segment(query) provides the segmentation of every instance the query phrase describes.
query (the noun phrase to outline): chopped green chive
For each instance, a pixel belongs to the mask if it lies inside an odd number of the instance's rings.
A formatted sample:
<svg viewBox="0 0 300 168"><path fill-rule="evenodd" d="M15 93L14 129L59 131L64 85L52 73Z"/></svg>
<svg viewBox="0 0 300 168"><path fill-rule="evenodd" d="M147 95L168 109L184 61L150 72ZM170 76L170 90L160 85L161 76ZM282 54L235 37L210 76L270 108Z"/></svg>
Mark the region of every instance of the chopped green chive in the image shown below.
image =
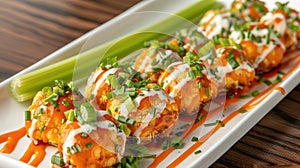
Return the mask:
<svg viewBox="0 0 300 168"><path fill-rule="evenodd" d="M248 111L248 110L244 108L240 108L242 109L239 109L239 113L244 113Z"/></svg>
<svg viewBox="0 0 300 168"><path fill-rule="evenodd" d="M88 136L88 134L84 132L81 134L82 139L83 138L87 138Z"/></svg>
<svg viewBox="0 0 300 168"><path fill-rule="evenodd" d="M208 98L210 95L210 91L208 87L206 89L205 87L206 95Z"/></svg>
<svg viewBox="0 0 300 168"><path fill-rule="evenodd" d="M87 123L92 123L97 121L97 113L94 108L90 103L82 103L80 109L81 116L83 120Z"/></svg>
<svg viewBox="0 0 300 168"><path fill-rule="evenodd" d="M204 116L201 112L197 117L196 122L201 121L204 117Z"/></svg>
<svg viewBox="0 0 300 168"><path fill-rule="evenodd" d="M106 94L107 99L111 99L111 98L115 97L115 93L111 92Z"/></svg>
<svg viewBox="0 0 300 168"><path fill-rule="evenodd" d="M278 75L274 81L273 82L274 84L277 83L281 82L282 80L280 76Z"/></svg>
<svg viewBox="0 0 300 168"><path fill-rule="evenodd" d="M118 121L125 124L134 125L136 121L128 117L120 116L118 116Z"/></svg>
<svg viewBox="0 0 300 168"><path fill-rule="evenodd" d="M257 90L254 91L250 94L254 97L255 97L259 95L261 93Z"/></svg>
<svg viewBox="0 0 300 168"><path fill-rule="evenodd" d="M269 86L272 85L272 82L269 80L263 77L259 79L259 82L264 83Z"/></svg>
<svg viewBox="0 0 300 168"><path fill-rule="evenodd" d="M92 147L92 143L90 142L85 145L87 149L88 148L91 148Z"/></svg>
<svg viewBox="0 0 300 168"><path fill-rule="evenodd" d="M25 113L25 121L30 121L31 119L31 111L30 110L26 110Z"/></svg>
<svg viewBox="0 0 300 168"><path fill-rule="evenodd" d="M188 76L193 79L197 77L196 76L193 70L191 70L188 72Z"/></svg>
<svg viewBox="0 0 300 168"><path fill-rule="evenodd" d="M246 99L250 97L249 95L242 95L238 97L241 99Z"/></svg>
<svg viewBox="0 0 300 168"><path fill-rule="evenodd" d="M42 132L44 132L46 128L46 126L44 124L40 130Z"/></svg>
<svg viewBox="0 0 300 168"><path fill-rule="evenodd" d="M199 89L201 89L203 84L202 85L202 81L201 83L200 81L198 85Z"/></svg>
<svg viewBox="0 0 300 168"><path fill-rule="evenodd" d="M70 105L68 100L64 99L62 103L64 106L69 107L69 105Z"/></svg>
<svg viewBox="0 0 300 168"><path fill-rule="evenodd" d="M180 137L175 136L175 137L172 138L171 142L171 146L172 146L176 149L181 149L183 146L183 139Z"/></svg>
<svg viewBox="0 0 300 168"><path fill-rule="evenodd" d="M60 154L56 154L52 155L51 159L51 163L59 166L63 166L65 164L63 158L58 155Z"/></svg>
<svg viewBox="0 0 300 168"><path fill-rule="evenodd" d="M194 142L198 141L198 137L194 137L196 136L192 137L192 142Z"/></svg>
<svg viewBox="0 0 300 168"><path fill-rule="evenodd" d="M267 35L266 39L267 37L266 41L267 39L266 43L269 44L270 44L271 30L270 26L269 28L268 26L268 31Z"/></svg>
<svg viewBox="0 0 300 168"><path fill-rule="evenodd" d="M214 126L218 123L215 122L211 123L207 123L203 125L206 127Z"/></svg>
<svg viewBox="0 0 300 168"><path fill-rule="evenodd" d="M226 59L233 69L237 69L235 68L239 67L239 64L236 60L233 54L232 54L228 56L227 55Z"/></svg>
<svg viewBox="0 0 300 168"><path fill-rule="evenodd" d="M201 153L203 151L200 150L198 150L193 153L196 154L196 155Z"/></svg>

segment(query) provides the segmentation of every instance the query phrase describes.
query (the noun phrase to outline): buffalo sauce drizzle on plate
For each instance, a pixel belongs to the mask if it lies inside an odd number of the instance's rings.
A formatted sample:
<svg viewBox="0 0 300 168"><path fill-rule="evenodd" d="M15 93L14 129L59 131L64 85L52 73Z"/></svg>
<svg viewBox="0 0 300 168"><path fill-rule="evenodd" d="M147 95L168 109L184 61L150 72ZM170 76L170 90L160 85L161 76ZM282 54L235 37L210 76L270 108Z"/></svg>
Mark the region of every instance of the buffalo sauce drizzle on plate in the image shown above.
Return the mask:
<svg viewBox="0 0 300 168"><path fill-rule="evenodd" d="M0 143L2 143L6 142L6 144L1 148L0 152L9 154L13 152L19 141L22 138L26 135L26 129L27 128L23 127L19 129L14 131L8 132L4 134L0 135ZM46 151L45 151L48 144L40 143L36 145L32 142L31 143L23 155L20 159L20 161L22 161L28 163L31 159L34 154L35 156L35 157L29 164L33 166L38 166L43 160L46 155Z"/></svg>
<svg viewBox="0 0 300 168"><path fill-rule="evenodd" d="M282 95L286 95L286 91L281 87L276 84L273 84L261 92L258 96L254 97L246 103L238 110L232 112L225 118L214 127L213 129L203 136L186 150L178 157L173 161L166 167L175 167L185 160L188 157L192 154L211 136L218 130L231 120L237 115L242 113L240 109L251 110L262 102L274 92L279 91ZM286 78L293 73L295 69L299 67L300 63L300 53L298 52L297 54L291 57L291 55L286 55L286 60L277 68L270 72L265 74L264 77L269 78L273 77L277 75L279 71L287 67L292 63L294 64L291 67L281 78L282 79ZM240 100L239 96L249 92L253 88L262 83L256 81L251 87L244 89L232 98L227 98L224 108L228 107L234 103L238 102ZM170 155L176 148L172 147L162 152L159 156L157 156L149 167L152 168L156 167ZM185 136L193 131L204 123L205 119L194 124L190 130L185 134ZM203 114L207 114L206 110Z"/></svg>

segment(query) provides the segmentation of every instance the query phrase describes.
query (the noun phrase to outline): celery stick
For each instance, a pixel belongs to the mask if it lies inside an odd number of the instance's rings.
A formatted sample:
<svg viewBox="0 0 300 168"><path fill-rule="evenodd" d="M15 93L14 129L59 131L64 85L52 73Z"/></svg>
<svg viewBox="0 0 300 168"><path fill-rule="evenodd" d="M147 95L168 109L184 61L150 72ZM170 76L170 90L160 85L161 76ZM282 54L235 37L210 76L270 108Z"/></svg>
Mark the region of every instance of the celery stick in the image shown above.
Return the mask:
<svg viewBox="0 0 300 168"><path fill-rule="evenodd" d="M98 66L98 61L90 61L91 60L99 59L99 55L107 51L108 48L110 48L109 52L104 55L102 59L103 60L110 57L118 56L118 59L122 58L126 56L136 50L142 48L145 41L154 40L160 40L167 37L165 35L158 33L144 33L142 32L153 31L154 28L156 32L167 32L172 33L172 32L180 29L181 24L176 18L175 20L171 17L163 20L151 26L132 35L129 35L124 38L98 46L94 48L59 62L54 64L28 73L17 77L13 79L10 86L10 90L12 95L17 101L22 102L31 99L35 95L37 91L42 89L44 86L48 86L52 85L54 80L58 79L62 79L67 81L71 81L73 76L74 71L74 67L76 66L76 73L86 77L89 68ZM208 1L201 0L196 2L192 5L176 13L176 15L184 18L191 21L195 21L201 17L204 13L210 9L215 8L219 8L223 5L214 0ZM80 61L80 64L75 65L79 57L89 61Z"/></svg>

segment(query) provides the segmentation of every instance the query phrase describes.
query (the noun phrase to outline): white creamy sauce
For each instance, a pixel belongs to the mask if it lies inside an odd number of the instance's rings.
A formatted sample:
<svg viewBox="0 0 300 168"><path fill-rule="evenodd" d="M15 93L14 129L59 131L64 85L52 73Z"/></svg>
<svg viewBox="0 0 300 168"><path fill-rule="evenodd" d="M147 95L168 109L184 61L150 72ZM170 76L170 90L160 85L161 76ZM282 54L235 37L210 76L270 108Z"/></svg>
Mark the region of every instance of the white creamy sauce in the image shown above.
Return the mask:
<svg viewBox="0 0 300 168"><path fill-rule="evenodd" d="M39 142L33 138L33 133L36 128L37 119L35 119L33 118L31 122L31 125L29 129L28 130L28 136L33 140L34 144L37 144Z"/></svg>
<svg viewBox="0 0 300 168"><path fill-rule="evenodd" d="M274 25L274 30L280 33L281 35L285 33L287 27L286 20L283 14L279 13L276 13L274 14L270 12L268 13L261 18L261 22L262 22L267 25ZM281 20L280 21L280 22L277 21Z"/></svg>
<svg viewBox="0 0 300 168"><path fill-rule="evenodd" d="M153 90L149 91L143 91L141 92L145 95L141 96L139 96L134 99L134 103L136 104L136 109L132 111L132 113L137 112L137 108L139 107L141 102L144 98L151 97L158 95L158 97L160 100L162 102L154 107L150 107L156 109L155 111L155 115L149 111L143 121L138 121L136 122L141 122L141 124L137 129L134 134L135 135L137 136L139 142L139 135L140 135L142 130L148 126L150 121L154 118L156 118L160 117L160 115L166 107L167 102L172 102L166 94L161 90L155 91L156 90ZM151 110L150 108L149 110ZM151 98L150 99L151 101Z"/></svg>
<svg viewBox="0 0 300 168"><path fill-rule="evenodd" d="M74 145L75 143L75 136L81 133L94 130L97 128L93 127L90 125L84 124L86 125L80 125L80 128L70 131L62 147L62 151L64 162L67 163L69 156L67 155L69 155L67 151L68 151L68 147L70 147Z"/></svg>
<svg viewBox="0 0 300 168"><path fill-rule="evenodd" d="M270 42L271 43L267 44L267 39L268 29L258 29L258 30L255 28L251 30L251 32L252 34L257 37L261 37L261 41L262 40L260 43L253 41L254 44L258 47L263 47L264 49L261 53L261 54L257 56L255 61L253 65L254 68L257 68L260 63L264 60L266 59L267 55L271 53L278 44L283 50L287 50L285 46L277 36L272 32L271 31L270 38ZM231 33L230 38L239 43L243 40L249 40L246 34L244 34L246 38L245 39L241 39L241 32L237 31L235 31Z"/></svg>
<svg viewBox="0 0 300 168"><path fill-rule="evenodd" d="M178 84L173 87L171 93L170 91L169 96L173 98L177 96L178 93L185 84L192 80L192 78L191 78L187 75L186 77L178 82Z"/></svg>
<svg viewBox="0 0 300 168"><path fill-rule="evenodd" d="M165 81L159 81L160 83L164 83L163 88L164 89L166 89L169 84L173 82L175 80L177 80L178 76L182 74L186 73L187 77L185 78L189 78L186 72L186 71L190 69L189 65L186 64L181 62L176 62L170 65L169 65L168 69L173 68L174 70L163 80ZM183 79L183 82L179 81L177 85L175 86L179 91L184 85L184 84L188 82L188 79L184 80ZM178 92L176 93L172 93L172 96L170 95L172 98L176 97L176 96ZM174 90L174 89L175 88L171 89Z"/></svg>
<svg viewBox="0 0 300 168"><path fill-rule="evenodd" d="M142 72L145 68L146 70L146 66L147 64L151 65L151 62L150 64L148 63L152 61L152 60L149 56L145 56L147 57L144 57L142 62L138 67L136 70L140 72Z"/></svg>
<svg viewBox="0 0 300 168"><path fill-rule="evenodd" d="M221 34L223 28L226 30L228 30L231 22L228 18L230 17L230 13L228 12L223 13L219 14L213 13L215 12L210 12L209 14L202 18L204 19L201 20L201 24L209 22L209 24L205 27L201 26L199 27L199 31L203 33L208 39L212 39L212 37L216 35Z"/></svg>
<svg viewBox="0 0 300 168"><path fill-rule="evenodd" d="M117 68L113 68L111 69L110 69L105 72L104 73L101 77L101 78L96 81L96 85L93 91L92 90L92 95L97 95L97 93L101 85L106 81L107 77L111 74L115 74L117 70L120 70ZM92 78L94 79L95 78L97 79L98 76L102 74L103 70L98 70L102 72L98 73L95 73L94 75L96 76Z"/></svg>

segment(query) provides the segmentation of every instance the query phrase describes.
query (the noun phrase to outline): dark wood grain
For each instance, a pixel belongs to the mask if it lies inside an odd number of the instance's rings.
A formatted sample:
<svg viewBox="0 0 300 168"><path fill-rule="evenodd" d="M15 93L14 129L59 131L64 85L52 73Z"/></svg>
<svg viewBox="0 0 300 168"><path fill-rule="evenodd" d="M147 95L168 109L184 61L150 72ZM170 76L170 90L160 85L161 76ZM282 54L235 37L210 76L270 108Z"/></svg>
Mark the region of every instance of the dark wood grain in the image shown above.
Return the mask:
<svg viewBox="0 0 300 168"><path fill-rule="evenodd" d="M0 82L29 66L61 47L90 30L104 23L115 16L121 13L128 8L140 0L130 0L114 1L110 0L88 1L71 0L63 1L56 0L52 1L29 0L23 1L19 0L9 1L1 1L0 12ZM239 141L219 159L210 167L282 167L289 167L300 166L300 85L299 85L285 98Z"/></svg>

